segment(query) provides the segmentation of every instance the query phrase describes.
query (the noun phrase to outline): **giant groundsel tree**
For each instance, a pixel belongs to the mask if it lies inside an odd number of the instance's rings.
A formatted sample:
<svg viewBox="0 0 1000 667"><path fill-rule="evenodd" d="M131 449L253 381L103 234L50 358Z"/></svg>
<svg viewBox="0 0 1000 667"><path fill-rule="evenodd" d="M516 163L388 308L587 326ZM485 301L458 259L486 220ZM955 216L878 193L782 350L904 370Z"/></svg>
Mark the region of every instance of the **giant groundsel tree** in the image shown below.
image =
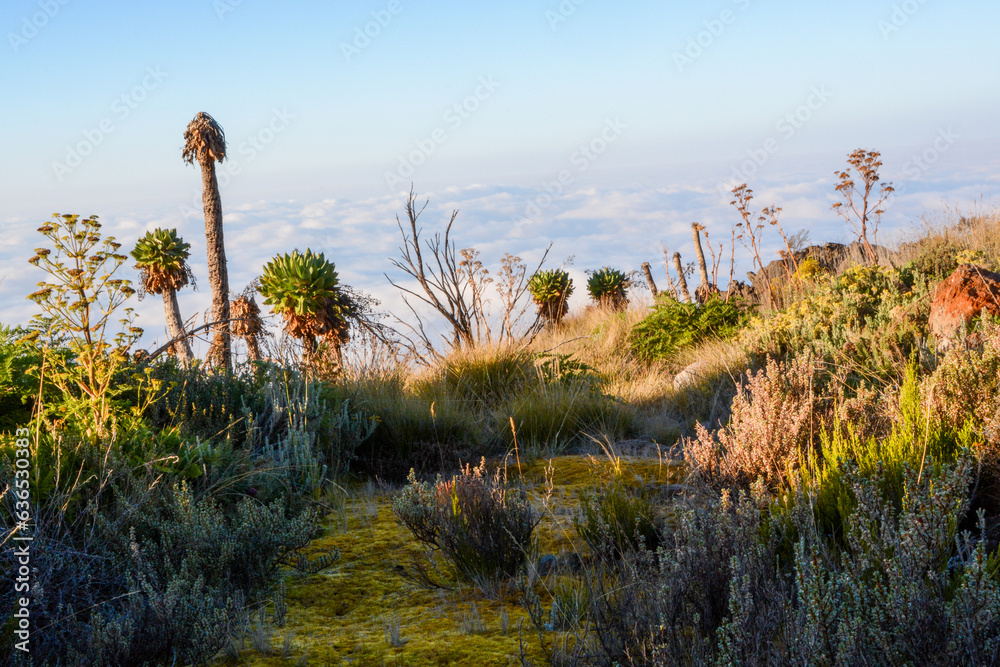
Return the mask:
<svg viewBox="0 0 1000 667"><path fill-rule="evenodd" d="M226 157L226 140L222 127L207 113L200 111L187 127L184 135L185 143L182 155L185 162L192 164L197 161L202 171L203 197L209 278L212 290L211 320L214 324L208 359L210 363L229 368L231 363L229 296L228 275L224 242L221 197L215 167L215 162L222 162Z"/></svg>
<svg viewBox="0 0 1000 667"><path fill-rule="evenodd" d="M305 253L297 251L276 256L265 266L260 281L259 290L274 313L281 315L285 321L285 329L288 334L302 341L308 357L314 357L318 350L318 338L330 345L339 359L342 346L348 341L349 318L356 315L356 304L341 287L334 264L328 261L322 253L316 254L307 249Z"/></svg>
<svg viewBox="0 0 1000 667"><path fill-rule="evenodd" d="M177 291L195 280L187 263L190 246L177 235L176 229L157 229L149 232L138 240L130 255L137 261L136 267L140 272L142 291L162 295L169 336L173 343L170 352L185 362L193 358L191 347L185 335L183 319L180 314Z"/></svg>

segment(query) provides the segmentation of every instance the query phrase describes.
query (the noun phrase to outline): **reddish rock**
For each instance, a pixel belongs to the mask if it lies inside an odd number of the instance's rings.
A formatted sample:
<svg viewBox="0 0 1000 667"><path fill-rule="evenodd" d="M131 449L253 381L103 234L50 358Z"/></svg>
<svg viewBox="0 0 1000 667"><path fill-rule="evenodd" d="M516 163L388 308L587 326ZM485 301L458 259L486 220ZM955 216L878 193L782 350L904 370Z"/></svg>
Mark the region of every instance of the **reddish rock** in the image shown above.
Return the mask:
<svg viewBox="0 0 1000 667"><path fill-rule="evenodd" d="M928 322L931 331L939 341L938 349L944 349L948 347L962 328L967 325L984 311L995 316L1000 316L1000 275L975 265L965 264L960 266L936 288Z"/></svg>

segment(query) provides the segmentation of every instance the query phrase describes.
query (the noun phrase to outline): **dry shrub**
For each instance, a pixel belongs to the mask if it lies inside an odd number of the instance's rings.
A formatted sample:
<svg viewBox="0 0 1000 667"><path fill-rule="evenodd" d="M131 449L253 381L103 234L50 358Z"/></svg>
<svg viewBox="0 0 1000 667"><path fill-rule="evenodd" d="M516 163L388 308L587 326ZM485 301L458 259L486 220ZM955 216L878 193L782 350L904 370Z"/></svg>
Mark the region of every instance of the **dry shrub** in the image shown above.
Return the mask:
<svg viewBox="0 0 1000 667"><path fill-rule="evenodd" d="M911 261L922 272L941 278L947 277L960 263L973 261L994 270L1000 266L1000 210L975 207L971 213L963 214L957 209L946 209L936 216L925 216L921 217L922 228L918 237L901 245L900 253L902 262Z"/></svg>
<svg viewBox="0 0 1000 667"><path fill-rule="evenodd" d="M739 387L732 405L732 415L728 425L713 433L700 424L696 425L697 437L685 440L685 458L695 475L717 484L747 486L759 477L771 486L781 483L788 471L799 462L803 447L810 441L810 419L813 408L813 382L816 370L810 356L800 356L787 366L769 357L765 368L749 374L746 384Z"/></svg>
<svg viewBox="0 0 1000 667"><path fill-rule="evenodd" d="M460 575L479 585L486 585L519 574L533 550L533 533L539 518L524 493L508 486L505 472L500 469L491 474L487 471L484 458L476 469L468 465L449 480L438 479L434 485L418 482L411 471L410 483L393 502L393 510L397 517L413 534L416 539L441 551L451 562Z"/></svg>
<svg viewBox="0 0 1000 667"><path fill-rule="evenodd" d="M1000 323L984 320L980 326L978 345L956 346L949 351L931 377L928 393L928 403L945 424L957 430L971 420L975 429L993 445L1000 445Z"/></svg>

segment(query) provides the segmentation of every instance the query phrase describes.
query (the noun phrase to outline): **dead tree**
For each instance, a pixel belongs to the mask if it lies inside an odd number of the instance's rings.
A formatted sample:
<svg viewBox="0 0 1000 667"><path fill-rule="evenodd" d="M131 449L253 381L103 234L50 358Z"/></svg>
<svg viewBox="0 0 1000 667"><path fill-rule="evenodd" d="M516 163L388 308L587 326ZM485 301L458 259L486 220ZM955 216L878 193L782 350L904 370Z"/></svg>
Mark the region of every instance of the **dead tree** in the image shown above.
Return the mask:
<svg viewBox="0 0 1000 667"><path fill-rule="evenodd" d="M684 270L681 261L681 256L679 252L675 252L673 257L674 264L678 274L678 281L681 294L683 297L685 302L691 302L692 300L684 273Z"/></svg>
<svg viewBox="0 0 1000 667"><path fill-rule="evenodd" d="M662 246L665 263L665 271L668 284L673 297L675 300L679 300L680 297L676 286L670 274L670 257L668 249L665 245Z"/></svg>
<svg viewBox="0 0 1000 667"><path fill-rule="evenodd" d="M696 255L700 273L700 278L701 282L695 291L695 298L698 303L704 304L714 295L719 294L719 290L713 282L709 274L701 242L701 234L704 233L705 228L695 221L692 225L693 237ZM716 263L713 251L713 276L716 271Z"/></svg>
<svg viewBox="0 0 1000 667"><path fill-rule="evenodd" d="M443 235L436 233L430 241L421 241L418 220L430 201L417 208L415 192L411 189L405 208L407 220L404 224L397 215L396 219L403 241L399 249L400 258L390 260L394 266L416 281L419 288L408 288L385 275L390 284L402 292L404 301L416 321L415 325L399 321L415 334L420 344L431 357L440 357L422 319L410 299L415 299L434 310L445 319L451 329L450 344L454 349L469 349L480 343L493 343L493 333L487 307L489 296L497 292L507 311L502 315L497 342L514 342L513 330L523 311L518 312L518 304L527 292L526 267L521 266L520 259L509 255L503 259L498 284L491 288L495 281L478 258L478 252L473 248L458 250L450 234L459 211L453 211ZM533 325L524 335L530 335L540 327ZM547 257L548 248L539 263L539 269Z"/></svg>
<svg viewBox="0 0 1000 667"><path fill-rule="evenodd" d="M701 282L700 287L706 286L710 284L710 280L706 262L701 243L701 233L705 228L697 222L692 222L692 228L694 245L700 273Z"/></svg>
<svg viewBox="0 0 1000 667"><path fill-rule="evenodd" d="M405 208L409 233L397 215L397 225L403 238L403 245L399 248L401 259L391 259L392 264L416 281L423 293L416 292L395 282L386 275L391 285L403 292L404 301L418 321L418 335L429 343L421 321L415 309L406 297L407 294L432 307L446 319L452 329L452 343L455 348L472 347L474 343L472 303L476 300L466 295L467 285L460 278L455 244L450 239L450 231L460 211L454 210L442 236L436 233L432 241L425 243L432 263L426 263L420 239L420 230L417 226L418 219L428 205L429 199L417 210L415 192L411 189Z"/></svg>
<svg viewBox="0 0 1000 667"><path fill-rule="evenodd" d="M644 262L641 266L644 276L651 291L653 297L656 298L658 294L658 290L653 278L650 265L648 262Z"/></svg>

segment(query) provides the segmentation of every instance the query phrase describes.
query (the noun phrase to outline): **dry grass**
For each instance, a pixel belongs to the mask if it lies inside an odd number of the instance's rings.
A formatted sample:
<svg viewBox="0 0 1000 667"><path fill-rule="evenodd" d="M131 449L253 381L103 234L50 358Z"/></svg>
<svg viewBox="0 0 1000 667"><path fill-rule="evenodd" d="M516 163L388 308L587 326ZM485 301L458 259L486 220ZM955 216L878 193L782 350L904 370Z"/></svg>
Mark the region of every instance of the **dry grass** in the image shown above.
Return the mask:
<svg viewBox="0 0 1000 667"><path fill-rule="evenodd" d="M977 261L984 263L990 269L997 269L1000 258L1000 207L987 205L981 201L966 212L952 205L937 212L923 215L915 229L900 238L901 262L919 261L931 254L939 259L952 262L956 260Z"/></svg>

